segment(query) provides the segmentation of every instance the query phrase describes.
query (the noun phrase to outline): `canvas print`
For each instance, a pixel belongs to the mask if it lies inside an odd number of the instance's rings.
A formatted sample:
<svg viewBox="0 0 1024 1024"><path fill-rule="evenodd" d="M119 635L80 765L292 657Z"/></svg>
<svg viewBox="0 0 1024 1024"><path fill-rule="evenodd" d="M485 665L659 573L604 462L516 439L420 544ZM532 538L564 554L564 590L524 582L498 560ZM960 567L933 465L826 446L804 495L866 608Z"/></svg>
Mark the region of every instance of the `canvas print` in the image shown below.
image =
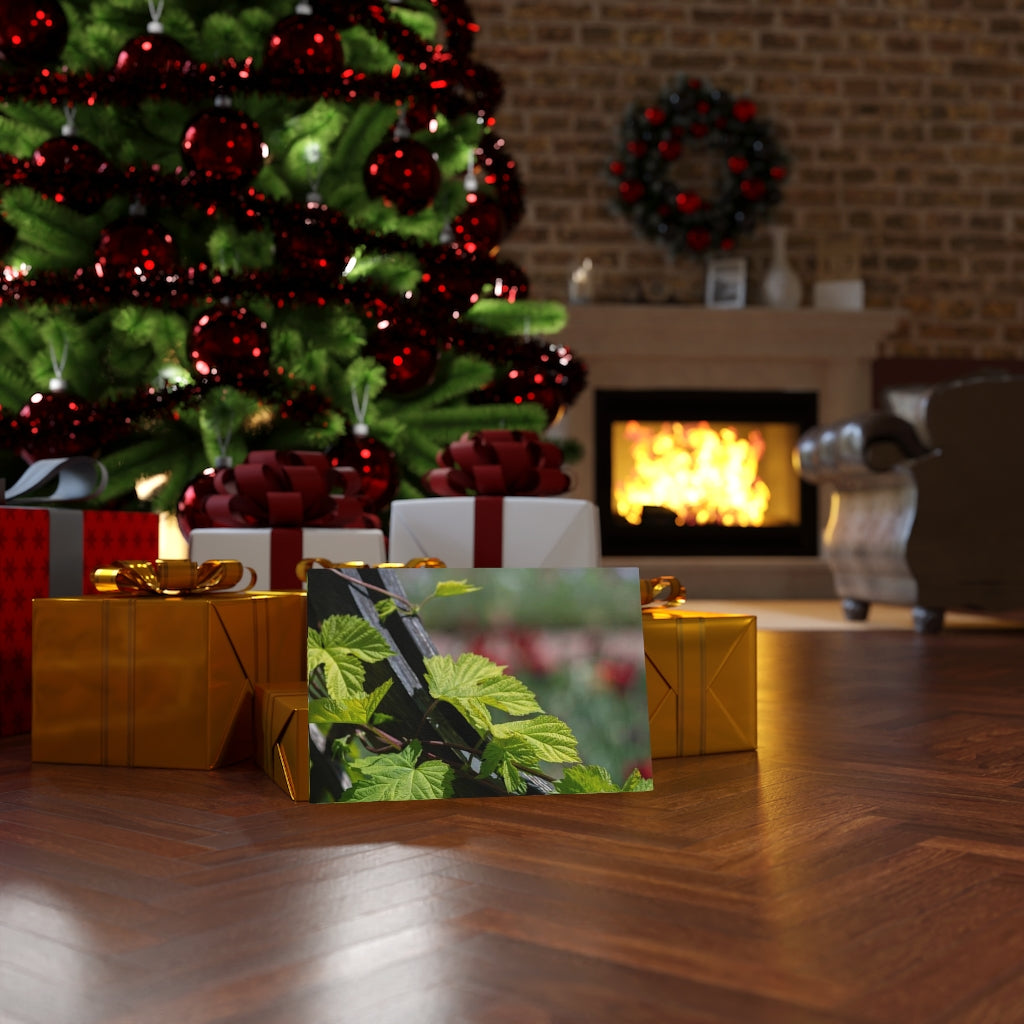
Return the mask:
<svg viewBox="0 0 1024 1024"><path fill-rule="evenodd" d="M316 568L308 576L308 664L311 803L421 800L469 797L638 792L652 788L650 738L638 570L613 568L564 569Z"/></svg>

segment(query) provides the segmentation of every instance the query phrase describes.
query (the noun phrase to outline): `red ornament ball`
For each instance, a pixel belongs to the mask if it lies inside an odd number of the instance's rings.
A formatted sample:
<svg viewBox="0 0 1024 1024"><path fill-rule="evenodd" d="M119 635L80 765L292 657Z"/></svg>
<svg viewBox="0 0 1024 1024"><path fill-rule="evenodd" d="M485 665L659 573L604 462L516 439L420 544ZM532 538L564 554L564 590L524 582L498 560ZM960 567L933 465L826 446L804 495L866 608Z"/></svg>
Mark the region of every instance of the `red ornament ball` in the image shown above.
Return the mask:
<svg viewBox="0 0 1024 1024"><path fill-rule="evenodd" d="M422 144L410 138L395 140L380 148L370 159L364 170L364 182L369 195L395 207L404 214L414 214L428 206L436 196L441 180L439 168L430 150Z"/></svg>
<svg viewBox="0 0 1024 1024"><path fill-rule="evenodd" d="M38 69L56 62L60 57L67 41L68 25L64 11L57 0L23 0L17 3L11 1L0 6L0 60L19 68Z"/></svg>
<svg viewBox="0 0 1024 1024"><path fill-rule="evenodd" d="M361 481L360 497L369 512L378 512L391 501L397 489L400 473L395 454L381 442L366 433L361 433L357 424L352 433L341 438L325 452L333 467L347 466L355 468Z"/></svg>
<svg viewBox="0 0 1024 1024"><path fill-rule="evenodd" d="M200 114L189 123L182 138L181 149L186 162L192 170L208 178L233 182L255 177L262 167L264 159L263 141L259 126L240 111L229 106L220 106Z"/></svg>
<svg viewBox="0 0 1024 1024"><path fill-rule="evenodd" d="M179 74L190 59L188 52L182 44L160 32L147 32L129 41L117 56L114 67L114 76L134 81L147 88L164 88L165 77Z"/></svg>
<svg viewBox="0 0 1024 1024"><path fill-rule="evenodd" d="M311 202L296 212L294 219L282 220L279 224L276 246L279 263L302 273L331 277L337 276L350 255L332 226L332 220L329 210L325 205Z"/></svg>
<svg viewBox="0 0 1024 1024"><path fill-rule="evenodd" d="M455 247L468 255L485 254L492 256L496 255L507 229L505 216L501 206L493 200L477 197L452 223Z"/></svg>
<svg viewBox="0 0 1024 1024"><path fill-rule="evenodd" d="M62 135L40 145L33 154L31 160L34 181L42 196L82 213L92 213L99 209L107 198L107 193L100 180L109 169L109 163L99 148L86 140L73 135Z"/></svg>
<svg viewBox="0 0 1024 1024"><path fill-rule="evenodd" d="M172 235L159 224L145 217L131 215L115 222L102 230L96 249L96 270L100 277L107 271L130 274L144 280L155 274L166 276L178 265L178 250Z"/></svg>
<svg viewBox="0 0 1024 1024"><path fill-rule="evenodd" d="M48 393L35 393L20 411L18 418L18 429L23 457L30 462L38 459L91 453L95 446L95 429L89 405L80 397L67 389L63 381L54 380Z"/></svg>
<svg viewBox="0 0 1024 1024"><path fill-rule="evenodd" d="M201 376L232 380L240 385L251 382L269 374L269 327L261 318L242 307L221 307L199 316L192 326L189 335L190 357L197 372Z"/></svg>
<svg viewBox="0 0 1024 1024"><path fill-rule="evenodd" d="M370 349L376 360L384 367L387 384L385 389L391 394L409 394L425 388L433 381L439 357L438 347L432 340L425 328L406 328L393 324L386 329L379 331L370 344Z"/></svg>
<svg viewBox="0 0 1024 1024"><path fill-rule="evenodd" d="M176 505L177 519L181 533L187 539L193 529L208 528L213 527L213 522L205 511L205 501L216 492L212 481L217 470L209 466L189 482L184 489Z"/></svg>
<svg viewBox="0 0 1024 1024"><path fill-rule="evenodd" d="M266 73L279 76L301 76L307 74L338 75L343 69L343 48L336 28L326 18L313 14L295 13L279 21L272 30L265 52L263 68Z"/></svg>

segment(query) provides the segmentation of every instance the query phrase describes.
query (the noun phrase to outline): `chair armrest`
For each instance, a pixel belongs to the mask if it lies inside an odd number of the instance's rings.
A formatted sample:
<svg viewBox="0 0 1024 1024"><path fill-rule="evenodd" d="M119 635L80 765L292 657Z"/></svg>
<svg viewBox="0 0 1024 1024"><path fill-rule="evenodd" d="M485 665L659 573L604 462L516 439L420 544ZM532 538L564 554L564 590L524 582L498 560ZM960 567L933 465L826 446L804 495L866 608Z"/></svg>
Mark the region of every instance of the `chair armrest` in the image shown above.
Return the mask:
<svg viewBox="0 0 1024 1024"><path fill-rule="evenodd" d="M846 478L887 472L908 459L926 454L928 450L907 421L888 413L874 412L837 423L815 427L805 432L798 440L793 453L795 467L802 478L812 484Z"/></svg>

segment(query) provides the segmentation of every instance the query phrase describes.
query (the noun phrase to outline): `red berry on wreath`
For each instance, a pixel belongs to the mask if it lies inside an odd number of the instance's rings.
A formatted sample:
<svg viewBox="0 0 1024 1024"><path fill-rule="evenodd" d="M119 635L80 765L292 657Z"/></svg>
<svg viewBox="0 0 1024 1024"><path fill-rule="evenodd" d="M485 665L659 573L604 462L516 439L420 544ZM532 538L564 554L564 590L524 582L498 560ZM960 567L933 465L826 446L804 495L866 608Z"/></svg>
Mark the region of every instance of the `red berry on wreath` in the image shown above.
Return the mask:
<svg viewBox="0 0 1024 1024"><path fill-rule="evenodd" d="M258 125L243 113L233 107L229 97L219 96L215 102L215 109L201 113L188 124L182 138L181 147L184 158L192 170L208 178L233 182L252 179L262 167L264 159L264 145Z"/></svg>
<svg viewBox="0 0 1024 1024"><path fill-rule="evenodd" d="M5 3L0 10L0 60L19 68L35 70L54 63L59 59L67 42L68 25L65 13L57 0L22 0L18 3L13 2Z"/></svg>
<svg viewBox="0 0 1024 1024"><path fill-rule="evenodd" d="M757 110L756 104L752 101L748 99L740 99L733 105L732 112L734 117L739 121L743 123L749 122L756 114Z"/></svg>

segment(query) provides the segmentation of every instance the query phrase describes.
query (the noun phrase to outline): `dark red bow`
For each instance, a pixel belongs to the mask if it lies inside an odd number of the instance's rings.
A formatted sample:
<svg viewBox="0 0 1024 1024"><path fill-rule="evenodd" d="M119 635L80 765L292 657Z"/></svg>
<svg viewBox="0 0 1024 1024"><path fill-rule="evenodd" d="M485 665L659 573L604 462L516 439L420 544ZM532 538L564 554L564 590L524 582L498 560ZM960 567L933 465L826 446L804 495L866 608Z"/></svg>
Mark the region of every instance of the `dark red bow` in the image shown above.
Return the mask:
<svg viewBox="0 0 1024 1024"><path fill-rule="evenodd" d="M212 478L212 493L201 497L201 511L214 527L288 527L379 528L379 518L367 512L358 494L361 484L357 471L350 467L334 467L323 453L312 451L275 451L260 450L250 452L242 465L216 470Z"/></svg>
<svg viewBox="0 0 1024 1024"><path fill-rule="evenodd" d="M472 435L466 434L443 449L437 455L438 468L427 472L423 481L426 488L437 496L478 495L533 496L561 494L569 488L571 480L561 469L563 454L557 446L540 438L536 433L516 430L485 430Z"/></svg>

